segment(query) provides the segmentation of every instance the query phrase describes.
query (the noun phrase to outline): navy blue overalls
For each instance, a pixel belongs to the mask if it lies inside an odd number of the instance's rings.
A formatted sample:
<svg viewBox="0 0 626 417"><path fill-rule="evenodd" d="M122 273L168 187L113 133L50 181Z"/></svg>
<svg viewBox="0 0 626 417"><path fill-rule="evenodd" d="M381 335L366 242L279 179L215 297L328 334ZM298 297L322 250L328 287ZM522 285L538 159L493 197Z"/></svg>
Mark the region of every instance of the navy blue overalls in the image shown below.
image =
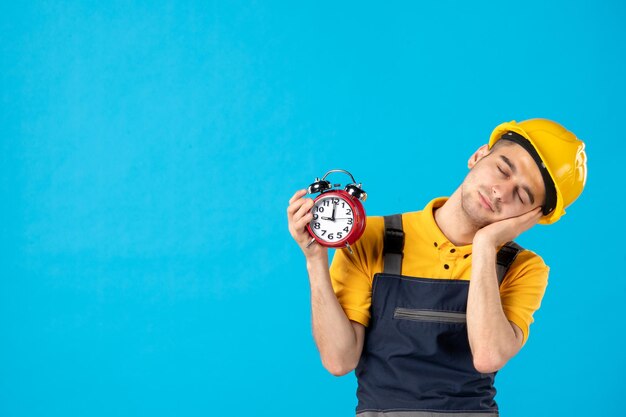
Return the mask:
<svg viewBox="0 0 626 417"><path fill-rule="evenodd" d="M497 416L499 411L495 402L494 373L482 374L474 369L466 325L466 312L469 280L435 279L402 276L401 271L404 237L401 215L385 216L384 271L374 276L372 294L370 323L366 330L363 352L356 370L358 385L357 395L358 399L357 413L358 417L474 417ZM514 259L522 248L513 242L509 242L498 252L497 263L498 279L500 283Z"/></svg>

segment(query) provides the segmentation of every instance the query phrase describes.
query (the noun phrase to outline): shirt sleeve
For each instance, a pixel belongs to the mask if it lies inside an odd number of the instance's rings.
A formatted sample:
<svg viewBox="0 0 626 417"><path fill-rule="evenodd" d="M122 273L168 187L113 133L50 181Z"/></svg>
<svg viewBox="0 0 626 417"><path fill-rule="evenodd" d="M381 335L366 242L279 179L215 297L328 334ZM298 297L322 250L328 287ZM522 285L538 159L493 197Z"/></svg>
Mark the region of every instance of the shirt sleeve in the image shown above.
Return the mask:
<svg viewBox="0 0 626 417"><path fill-rule="evenodd" d="M366 221L366 228L360 239L352 245L352 254L346 249L338 249L333 258L330 269L331 282L337 298L348 318L365 326L369 325L372 284L374 274L382 270L382 251L384 227L384 221L382 217L368 217Z"/></svg>
<svg viewBox="0 0 626 417"><path fill-rule="evenodd" d="M512 265L504 280L500 289L503 310L508 320L516 324L523 331L523 343L525 344L529 335L529 327L534 320L533 315L539 308L548 283L549 268L544 262L542 258L531 251L525 250L520 253Z"/></svg>

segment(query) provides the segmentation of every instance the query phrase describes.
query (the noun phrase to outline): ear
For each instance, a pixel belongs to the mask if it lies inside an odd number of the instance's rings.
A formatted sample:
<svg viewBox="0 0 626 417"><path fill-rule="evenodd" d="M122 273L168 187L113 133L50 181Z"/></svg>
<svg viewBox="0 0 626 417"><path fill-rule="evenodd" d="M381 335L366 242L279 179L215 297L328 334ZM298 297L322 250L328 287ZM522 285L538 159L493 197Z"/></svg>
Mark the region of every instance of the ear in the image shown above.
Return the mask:
<svg viewBox="0 0 626 417"><path fill-rule="evenodd" d="M489 147L488 144L485 144L478 148L468 161L468 168L471 169L475 166L477 162L490 153Z"/></svg>

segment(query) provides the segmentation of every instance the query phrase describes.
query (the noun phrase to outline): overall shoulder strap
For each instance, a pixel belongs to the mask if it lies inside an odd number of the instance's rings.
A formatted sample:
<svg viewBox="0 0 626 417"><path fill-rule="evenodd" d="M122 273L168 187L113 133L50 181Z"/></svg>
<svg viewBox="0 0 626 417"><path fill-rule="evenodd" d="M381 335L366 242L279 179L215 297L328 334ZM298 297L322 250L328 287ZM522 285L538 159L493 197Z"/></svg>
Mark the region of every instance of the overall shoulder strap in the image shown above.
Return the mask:
<svg viewBox="0 0 626 417"><path fill-rule="evenodd" d="M501 284L507 272L519 253L525 249L513 241L508 242L498 251L497 256L496 269L498 280L499 285Z"/></svg>
<svg viewBox="0 0 626 417"><path fill-rule="evenodd" d="M384 219L385 232L384 236L383 257L384 273L401 275L404 243L405 236L403 231L402 218L402 214L394 214L396 215L385 216Z"/></svg>

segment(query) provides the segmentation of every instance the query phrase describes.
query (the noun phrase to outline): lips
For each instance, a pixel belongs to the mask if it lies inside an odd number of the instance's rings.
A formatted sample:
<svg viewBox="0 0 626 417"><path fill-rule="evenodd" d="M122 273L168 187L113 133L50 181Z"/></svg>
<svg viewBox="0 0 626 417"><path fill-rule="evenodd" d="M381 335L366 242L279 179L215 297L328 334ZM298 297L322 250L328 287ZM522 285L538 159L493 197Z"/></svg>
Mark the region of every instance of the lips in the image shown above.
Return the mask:
<svg viewBox="0 0 626 417"><path fill-rule="evenodd" d="M494 210L492 205L490 201L486 198L479 192L479 197L482 205L486 208L487 208L493 212Z"/></svg>

